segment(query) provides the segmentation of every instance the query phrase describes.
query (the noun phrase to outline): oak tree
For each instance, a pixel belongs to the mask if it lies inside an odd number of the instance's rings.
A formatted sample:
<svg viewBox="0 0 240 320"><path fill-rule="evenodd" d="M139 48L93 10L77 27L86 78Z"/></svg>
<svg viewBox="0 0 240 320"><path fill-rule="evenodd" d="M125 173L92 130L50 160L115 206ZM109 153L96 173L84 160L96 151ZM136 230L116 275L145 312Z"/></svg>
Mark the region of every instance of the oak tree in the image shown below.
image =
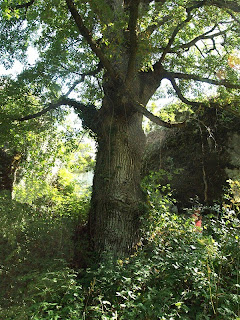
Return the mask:
<svg viewBox="0 0 240 320"><path fill-rule="evenodd" d="M142 127L143 115L159 125L169 128L184 125L165 122L146 109L147 104L156 92L161 92L161 83L167 79L173 92L180 100L196 109L204 105L204 93L208 85L218 89L210 104L220 107L230 108L236 113L239 97L239 71L237 63L231 63L237 60L239 47L240 13L240 0L124 0L52 0L48 1L36 0L1 0L1 38L0 47L2 64L11 65L15 58L25 63L25 68L18 78L19 83L27 85L46 107L33 114L24 111L20 120L29 120L65 105L73 107L83 121L83 125L91 130L97 141L97 154L90 213L88 225L90 238L95 250L100 252L107 251L117 255L127 254L132 251L140 236L140 222L143 210L142 202L144 201L140 185L140 171L145 142L145 137ZM29 47L37 49L38 56L34 64L28 66L27 55Z"/></svg>

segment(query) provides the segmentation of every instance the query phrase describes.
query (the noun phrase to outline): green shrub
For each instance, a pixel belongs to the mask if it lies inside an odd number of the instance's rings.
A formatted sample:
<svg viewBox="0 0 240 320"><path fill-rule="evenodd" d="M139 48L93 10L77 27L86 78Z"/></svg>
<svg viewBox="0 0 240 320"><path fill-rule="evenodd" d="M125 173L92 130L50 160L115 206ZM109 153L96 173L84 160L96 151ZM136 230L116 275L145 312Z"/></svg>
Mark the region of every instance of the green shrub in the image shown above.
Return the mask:
<svg viewBox="0 0 240 320"><path fill-rule="evenodd" d="M80 320L108 319L129 320L189 320L196 319L239 320L240 316L240 221L235 211L224 205L216 205L208 209L209 215L204 217L202 230L196 228L189 209L189 214L181 215L173 212L173 205L168 188L150 184L145 189L148 195L149 211L147 215L148 221L144 224L145 235L143 241L144 245L139 244L138 250L130 257L117 261L107 256L101 264L77 272L68 267L72 252L72 240L73 220L62 216L58 218L43 216L29 207L10 200L6 195L2 196L0 204L0 238L1 262L0 319L14 320L67 319Z"/></svg>
<svg viewBox="0 0 240 320"><path fill-rule="evenodd" d="M83 276L81 283L85 291L85 319L119 319L170 320L179 319L183 320L200 319L237 320L240 316L240 257L239 253L240 245L240 222L234 211L230 212L219 206L208 208L209 216L204 218L203 231L196 228L189 209L189 214L181 215L173 212L174 203L168 187L163 187L149 182L144 186L148 197L148 202L150 209L144 226L147 239L145 246L139 246L138 251L127 259L115 261L107 257L104 263L94 269L89 269Z"/></svg>
<svg viewBox="0 0 240 320"><path fill-rule="evenodd" d="M239 318L240 307L239 282L240 277L239 260L239 229L233 226L227 221L217 221L210 219L205 219L203 233L195 231L192 219L177 218L166 213L162 218L162 226L149 244L143 248L139 248L138 252L128 259L115 261L108 260L95 270L89 270L85 276L85 284L82 279L82 286L87 288L85 304L86 319L169 319L217 319L230 320ZM210 230L215 230L211 235Z"/></svg>
<svg viewBox="0 0 240 320"><path fill-rule="evenodd" d="M30 288L31 298L29 302L32 303L29 312L30 316L29 319L35 320L48 319L50 320L55 319L78 320L83 311L83 298L81 286L77 282L77 273L67 267L60 270L56 270L40 275L37 282Z"/></svg>
<svg viewBox="0 0 240 320"><path fill-rule="evenodd" d="M72 239L75 226L76 220L65 216L59 217L54 217L50 215L45 215L26 204L19 203L11 199L10 195L6 192L1 192L0 197L0 283L1 287L0 294L0 319L5 319L5 313L9 314L6 319L20 319L15 316L18 309L23 319L24 319L23 307L28 306L33 302L29 299L32 294L30 288L39 287L41 281L50 272L56 272L56 276L62 272L68 272L66 268L66 264L71 262L73 255L73 243Z"/></svg>

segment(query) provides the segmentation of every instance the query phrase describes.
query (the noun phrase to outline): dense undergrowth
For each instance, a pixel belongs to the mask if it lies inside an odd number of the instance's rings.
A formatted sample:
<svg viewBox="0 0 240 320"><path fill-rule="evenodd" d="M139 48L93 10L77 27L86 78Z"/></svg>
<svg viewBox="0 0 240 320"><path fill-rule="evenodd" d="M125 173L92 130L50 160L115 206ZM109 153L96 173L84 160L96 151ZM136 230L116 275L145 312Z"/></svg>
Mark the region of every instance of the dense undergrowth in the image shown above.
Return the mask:
<svg viewBox="0 0 240 320"><path fill-rule="evenodd" d="M77 222L75 217L42 213L28 205L15 202L5 192L0 195L0 320L24 320L61 319L65 320L98 319L121 319L125 320L138 319L148 320L199 319L240 320L240 222L234 209L224 205L217 205L213 208L208 208L208 215L203 218L203 230L195 228L190 209L184 214L172 213L172 202L164 189L165 197L159 186L147 186L150 210L145 225L145 236L132 257L116 261L106 256L101 265L93 265L85 270L74 270L70 267L73 257L73 233Z"/></svg>

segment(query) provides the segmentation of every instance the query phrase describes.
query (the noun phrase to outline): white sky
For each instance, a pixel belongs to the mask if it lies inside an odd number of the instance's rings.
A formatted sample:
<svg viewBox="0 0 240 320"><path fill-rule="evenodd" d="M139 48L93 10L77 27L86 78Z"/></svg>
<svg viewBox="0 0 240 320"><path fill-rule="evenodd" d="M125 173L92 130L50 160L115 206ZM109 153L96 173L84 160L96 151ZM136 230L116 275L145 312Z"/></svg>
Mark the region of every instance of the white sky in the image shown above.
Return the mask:
<svg viewBox="0 0 240 320"><path fill-rule="evenodd" d="M15 77L16 75L21 73L23 71L24 67L24 65L20 63L20 62L16 60L11 69L5 69L5 68L1 63L0 66L0 76L8 75L11 76ZM27 51L28 61L29 65L33 65L36 61L38 57L38 55L37 50L31 47L29 47Z"/></svg>

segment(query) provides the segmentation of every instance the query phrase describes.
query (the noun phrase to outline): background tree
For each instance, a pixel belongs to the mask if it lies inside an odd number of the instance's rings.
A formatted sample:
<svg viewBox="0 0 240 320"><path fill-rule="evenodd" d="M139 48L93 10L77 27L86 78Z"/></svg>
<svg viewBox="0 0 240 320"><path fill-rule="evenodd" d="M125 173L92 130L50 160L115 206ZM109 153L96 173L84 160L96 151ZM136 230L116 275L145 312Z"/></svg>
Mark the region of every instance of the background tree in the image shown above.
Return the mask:
<svg viewBox="0 0 240 320"><path fill-rule="evenodd" d="M118 255L131 252L138 241L143 198L140 186L140 170L145 141L142 125L142 117L145 116L159 125L170 128L174 125L164 121L150 113L146 108L148 102L160 87L163 80L167 79L171 85L172 91L183 102L196 108L201 108L206 84L218 86L217 98L228 95L234 95L233 104L237 106L239 91L238 70L229 64L229 57L238 54L239 44L238 38L240 21L239 15L240 7L239 1L204 0L200 1L179 0L143 1L102 0L80 1L64 0L38 1L32 0L27 2L21 1L1 1L2 16L1 27L1 53L3 62L7 65L16 58L26 63L26 53L29 46L35 47L38 52L38 58L34 66L27 66L18 79L19 83L28 84L33 94L39 97L42 103L48 104L45 109L31 115L27 112L22 112L22 120L29 120L64 105L73 106L86 126L91 129L98 143L98 148L89 221L89 234L96 251L109 251ZM211 104L215 106L217 102L213 99Z"/></svg>
<svg viewBox="0 0 240 320"><path fill-rule="evenodd" d="M17 114L26 108L33 111L38 109L37 105L37 101L30 93L28 89L16 84L15 81L7 77L1 77L0 82L0 155L1 153L0 161L0 190L7 190L11 192L13 191L13 186L17 171L23 159L26 159L28 153L36 147L36 140L34 145L34 139L37 135L40 140L40 133L47 129L46 123L50 124L47 117L42 121L36 120L30 127L28 123L21 124L17 122L13 123L12 120ZM14 93L14 99L13 96L13 91Z"/></svg>

